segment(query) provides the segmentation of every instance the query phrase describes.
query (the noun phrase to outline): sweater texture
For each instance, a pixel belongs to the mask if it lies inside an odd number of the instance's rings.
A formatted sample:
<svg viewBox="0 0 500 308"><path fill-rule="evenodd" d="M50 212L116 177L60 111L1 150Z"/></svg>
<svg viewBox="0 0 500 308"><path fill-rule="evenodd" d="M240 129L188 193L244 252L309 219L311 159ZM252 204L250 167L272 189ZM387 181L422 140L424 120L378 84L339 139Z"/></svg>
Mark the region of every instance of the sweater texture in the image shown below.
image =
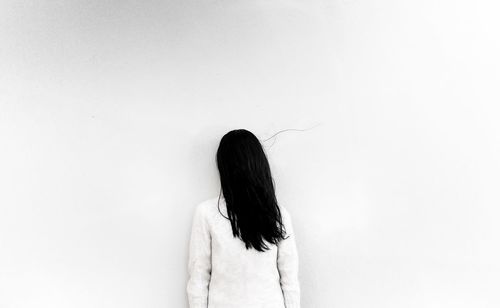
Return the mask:
<svg viewBox="0 0 500 308"><path fill-rule="evenodd" d="M218 209L217 203L219 196L202 202L195 207L189 244L188 273L188 280L186 289L190 308L300 308L300 289L298 275L299 267L298 256L293 228L290 214L283 206L279 206L285 228L287 238L274 245L266 241L266 245L272 249L260 252L252 248L247 250L243 241L237 237L233 236L230 222L227 213L225 199L221 196Z"/></svg>

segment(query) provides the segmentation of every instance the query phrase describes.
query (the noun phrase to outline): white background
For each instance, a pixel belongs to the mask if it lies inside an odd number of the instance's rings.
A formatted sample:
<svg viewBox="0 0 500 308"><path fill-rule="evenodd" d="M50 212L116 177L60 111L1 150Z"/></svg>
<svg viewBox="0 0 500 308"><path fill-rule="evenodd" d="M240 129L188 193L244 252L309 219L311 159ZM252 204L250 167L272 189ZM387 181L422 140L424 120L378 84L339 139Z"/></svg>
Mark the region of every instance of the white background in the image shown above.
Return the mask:
<svg viewBox="0 0 500 308"><path fill-rule="evenodd" d="M196 204L220 193L214 153L223 134L234 128L247 128L263 140L283 129L312 129L285 132L265 142L280 200L293 216L299 250L303 308L356 307L500 307L499 189L500 185L500 72L500 23L496 1L431 0L415 1L214 0L124 1L0 1L0 307L122 307L188 307L185 291L187 248L193 209Z"/></svg>

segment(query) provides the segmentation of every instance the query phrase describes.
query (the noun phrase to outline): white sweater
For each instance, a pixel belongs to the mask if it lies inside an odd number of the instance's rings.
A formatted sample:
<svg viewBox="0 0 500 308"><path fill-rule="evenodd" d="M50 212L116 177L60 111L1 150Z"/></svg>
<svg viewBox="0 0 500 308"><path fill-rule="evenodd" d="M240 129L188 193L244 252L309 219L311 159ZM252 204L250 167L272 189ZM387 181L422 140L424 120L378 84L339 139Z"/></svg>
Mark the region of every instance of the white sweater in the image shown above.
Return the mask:
<svg viewBox="0 0 500 308"><path fill-rule="evenodd" d="M283 220L288 238L275 245L265 242L271 249L264 252L260 252L254 249L247 250L242 240L233 236L230 222L226 217L228 217L224 198L221 195L219 207L225 217L220 214L217 207L218 196L202 202L196 206L194 214L189 245L188 275L187 292L190 308L300 308L300 289L298 275L298 257L294 233L289 212L280 205Z"/></svg>

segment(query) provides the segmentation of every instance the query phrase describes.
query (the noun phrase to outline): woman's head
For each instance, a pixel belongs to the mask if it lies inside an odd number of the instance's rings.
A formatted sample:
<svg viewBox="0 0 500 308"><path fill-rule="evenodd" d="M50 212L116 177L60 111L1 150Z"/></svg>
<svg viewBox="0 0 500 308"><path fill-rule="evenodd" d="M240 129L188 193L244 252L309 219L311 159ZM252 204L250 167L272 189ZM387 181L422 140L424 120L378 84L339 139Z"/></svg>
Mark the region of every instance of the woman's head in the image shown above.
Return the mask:
<svg viewBox="0 0 500 308"><path fill-rule="evenodd" d="M217 165L219 172L222 192L225 200L228 218L231 222L233 235L238 237L244 242L247 249L252 248L262 251L269 249L265 242L276 244L284 238L285 232L281 214L275 194L274 182L266 155L258 138L252 133L244 129L237 129L229 132L222 137L216 156Z"/></svg>

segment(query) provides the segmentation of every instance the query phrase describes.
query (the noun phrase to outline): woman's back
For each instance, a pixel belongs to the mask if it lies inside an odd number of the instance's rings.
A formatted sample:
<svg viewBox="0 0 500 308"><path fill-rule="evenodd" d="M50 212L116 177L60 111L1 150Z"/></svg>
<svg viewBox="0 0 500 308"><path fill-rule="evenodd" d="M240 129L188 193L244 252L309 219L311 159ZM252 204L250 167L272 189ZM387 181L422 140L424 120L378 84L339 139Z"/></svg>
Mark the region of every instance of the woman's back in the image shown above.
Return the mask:
<svg viewBox="0 0 500 308"><path fill-rule="evenodd" d="M290 215L287 210L280 206L287 237L277 245L265 242L270 249L263 252L252 249L246 249L243 240L233 236L224 198L215 197L198 204L195 210L190 242L189 263L189 278L187 286L190 308L295 308L300 307L300 289L298 279L298 258Z"/></svg>

